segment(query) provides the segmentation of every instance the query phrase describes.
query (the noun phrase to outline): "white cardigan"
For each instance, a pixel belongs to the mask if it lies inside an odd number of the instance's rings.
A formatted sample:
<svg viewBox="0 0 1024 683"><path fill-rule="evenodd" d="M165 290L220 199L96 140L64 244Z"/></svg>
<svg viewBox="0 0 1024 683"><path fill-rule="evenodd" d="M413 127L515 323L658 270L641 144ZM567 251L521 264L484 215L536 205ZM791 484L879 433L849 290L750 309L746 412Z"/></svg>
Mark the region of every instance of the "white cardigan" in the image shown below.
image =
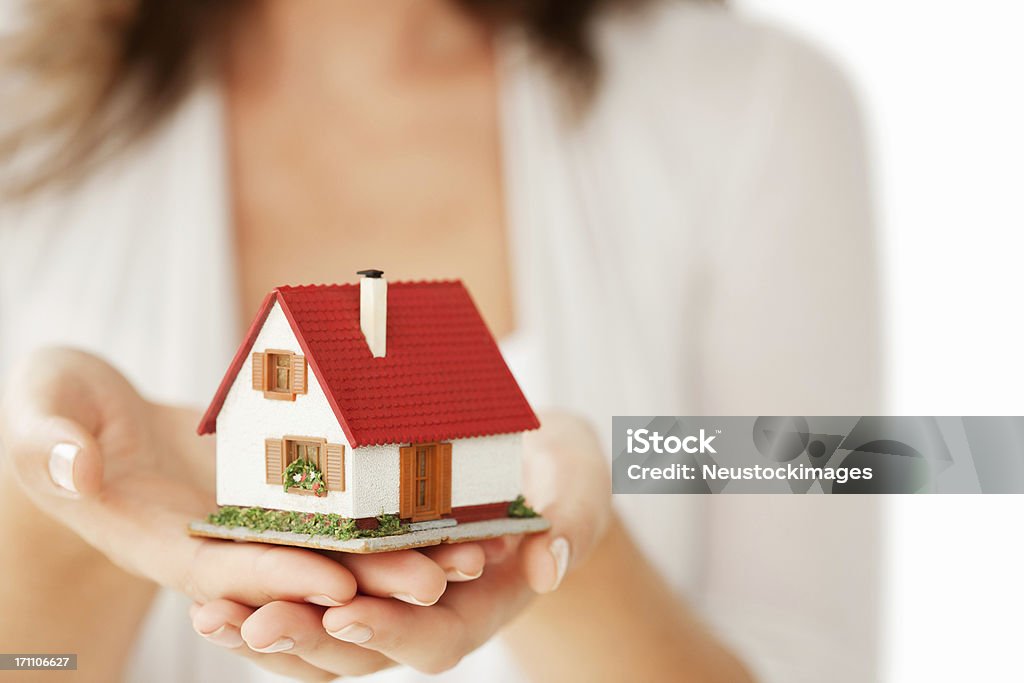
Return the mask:
<svg viewBox="0 0 1024 683"><path fill-rule="evenodd" d="M840 73L811 49L769 27L746 23L723 11L673 4L603 21L597 30L605 81L588 119L575 129L561 118L556 82L522 41L510 40L503 49L502 96L506 190L518 319L534 343L529 359L535 402L583 412L608 436L612 414L868 414L880 410L874 255L862 136L854 100ZM103 353L153 399L202 405L209 398L238 341L237 301L219 92L207 83L198 87L161 129L76 188L52 191L25 204L0 208L0 376L31 347L69 343ZM880 518L870 498L618 496L616 503L641 545L676 590L697 605L768 681L861 681L875 679ZM215 670L234 679L252 667L192 635L181 600L164 596L154 611L133 677L151 682L211 678ZM498 675L496 645L466 659L451 676Z"/></svg>

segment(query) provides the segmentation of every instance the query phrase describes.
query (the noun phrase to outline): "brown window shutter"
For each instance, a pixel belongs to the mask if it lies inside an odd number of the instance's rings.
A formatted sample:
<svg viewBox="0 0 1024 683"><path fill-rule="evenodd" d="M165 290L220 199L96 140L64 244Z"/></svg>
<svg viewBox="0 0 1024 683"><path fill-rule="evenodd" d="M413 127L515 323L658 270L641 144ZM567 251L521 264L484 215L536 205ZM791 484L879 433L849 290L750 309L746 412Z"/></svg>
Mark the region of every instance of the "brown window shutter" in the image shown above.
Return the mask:
<svg viewBox="0 0 1024 683"><path fill-rule="evenodd" d="M413 446L400 447L400 518L412 518L414 510L414 502L413 469L415 458L415 450Z"/></svg>
<svg viewBox="0 0 1024 683"><path fill-rule="evenodd" d="M345 491L344 466L344 446L339 444L329 444L326 445L326 457L325 478L328 491Z"/></svg>
<svg viewBox="0 0 1024 683"><path fill-rule="evenodd" d="M299 394L303 394L307 393L307 365L304 357L300 355L291 355L292 393Z"/></svg>
<svg viewBox="0 0 1024 683"><path fill-rule="evenodd" d="M452 444L448 443L443 443L438 445L439 452L440 484L441 497L439 514L451 514L452 472Z"/></svg>
<svg viewBox="0 0 1024 683"><path fill-rule="evenodd" d="M283 469L283 440L279 439L273 439L267 438L265 442L266 484L282 485Z"/></svg>
<svg viewBox="0 0 1024 683"><path fill-rule="evenodd" d="M263 392L266 388L265 381L265 354L260 352L254 352L252 355L252 389Z"/></svg>

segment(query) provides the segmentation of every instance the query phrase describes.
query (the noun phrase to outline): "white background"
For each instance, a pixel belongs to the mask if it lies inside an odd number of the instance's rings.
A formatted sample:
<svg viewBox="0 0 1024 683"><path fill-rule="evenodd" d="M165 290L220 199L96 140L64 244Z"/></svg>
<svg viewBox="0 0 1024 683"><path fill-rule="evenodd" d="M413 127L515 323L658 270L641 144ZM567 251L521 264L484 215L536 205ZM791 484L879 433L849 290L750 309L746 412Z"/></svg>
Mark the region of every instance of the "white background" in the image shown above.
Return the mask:
<svg viewBox="0 0 1024 683"><path fill-rule="evenodd" d="M979 0L969 3L917 0L741 0L735 3L743 12L789 26L824 49L844 66L860 92L871 135L879 196L880 237L885 266L891 394L888 409L895 414L1024 414L1024 135L1024 6L1009 0ZM1024 532L1024 498L960 497L887 498L886 578L881 639L884 681L1024 681Z"/></svg>

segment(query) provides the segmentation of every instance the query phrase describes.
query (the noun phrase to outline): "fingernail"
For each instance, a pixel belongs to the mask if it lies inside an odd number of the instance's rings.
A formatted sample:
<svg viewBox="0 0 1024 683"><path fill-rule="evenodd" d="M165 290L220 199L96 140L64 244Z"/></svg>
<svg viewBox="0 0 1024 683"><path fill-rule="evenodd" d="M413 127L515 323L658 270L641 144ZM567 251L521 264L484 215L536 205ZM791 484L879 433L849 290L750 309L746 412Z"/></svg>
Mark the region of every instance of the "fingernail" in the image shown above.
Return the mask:
<svg viewBox="0 0 1024 683"><path fill-rule="evenodd" d="M250 647L253 651L261 653L276 653L290 650L294 647L295 643L293 639L285 637L276 641L270 645L263 648Z"/></svg>
<svg viewBox="0 0 1024 683"><path fill-rule="evenodd" d="M322 594L320 595L312 596L305 599L306 602L317 605L327 607L335 607L342 606L347 603L340 602L326 595Z"/></svg>
<svg viewBox="0 0 1024 683"><path fill-rule="evenodd" d="M474 580L480 577L483 573L483 567L475 574L467 574L456 568L451 568L446 571L446 577L449 582L464 582Z"/></svg>
<svg viewBox="0 0 1024 683"><path fill-rule="evenodd" d="M227 648L234 649L242 646L244 642L238 629L232 626L227 625L223 625L211 633L205 633L199 632L205 639L219 646Z"/></svg>
<svg viewBox="0 0 1024 683"><path fill-rule="evenodd" d="M52 447L49 463L49 473L52 480L55 484L66 491L73 493L78 492L74 482L73 468L75 460L81 450L78 445L71 443L58 443Z"/></svg>
<svg viewBox="0 0 1024 683"><path fill-rule="evenodd" d="M347 642L359 644L367 642L373 635L372 629L365 625L360 623L352 623L337 631L328 631L328 634L337 639Z"/></svg>
<svg viewBox="0 0 1024 683"><path fill-rule="evenodd" d="M440 595L431 602L425 602L408 593L393 593L390 597L417 606L432 606L440 599Z"/></svg>
<svg viewBox="0 0 1024 683"><path fill-rule="evenodd" d="M550 590L553 591L557 589L561 583L566 573L569 562L570 549L568 541L563 537L558 537L550 543L549 550L556 562L556 579Z"/></svg>

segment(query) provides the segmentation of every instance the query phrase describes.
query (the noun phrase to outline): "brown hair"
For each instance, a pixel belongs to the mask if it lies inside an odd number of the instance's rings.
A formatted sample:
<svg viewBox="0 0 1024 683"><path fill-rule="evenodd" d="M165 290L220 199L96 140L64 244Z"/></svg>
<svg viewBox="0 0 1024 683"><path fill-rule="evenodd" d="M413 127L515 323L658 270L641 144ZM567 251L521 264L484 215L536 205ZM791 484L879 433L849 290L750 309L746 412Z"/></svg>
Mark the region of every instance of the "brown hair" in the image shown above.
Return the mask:
<svg viewBox="0 0 1024 683"><path fill-rule="evenodd" d="M18 91L3 94L17 99L18 104L31 103L38 111L23 111L11 130L0 130L0 163L28 156L34 163L9 165L22 171L5 183L7 194L24 195L58 179L74 178L118 148L151 130L179 101L188 88L198 55L244 7L242 0L51 0L30 3L21 30L8 38L0 56L4 69L17 76ZM606 5L640 5L645 0L454 0L466 13L498 27L520 25L576 85L591 91L597 79L598 64L588 39L589 20Z"/></svg>

